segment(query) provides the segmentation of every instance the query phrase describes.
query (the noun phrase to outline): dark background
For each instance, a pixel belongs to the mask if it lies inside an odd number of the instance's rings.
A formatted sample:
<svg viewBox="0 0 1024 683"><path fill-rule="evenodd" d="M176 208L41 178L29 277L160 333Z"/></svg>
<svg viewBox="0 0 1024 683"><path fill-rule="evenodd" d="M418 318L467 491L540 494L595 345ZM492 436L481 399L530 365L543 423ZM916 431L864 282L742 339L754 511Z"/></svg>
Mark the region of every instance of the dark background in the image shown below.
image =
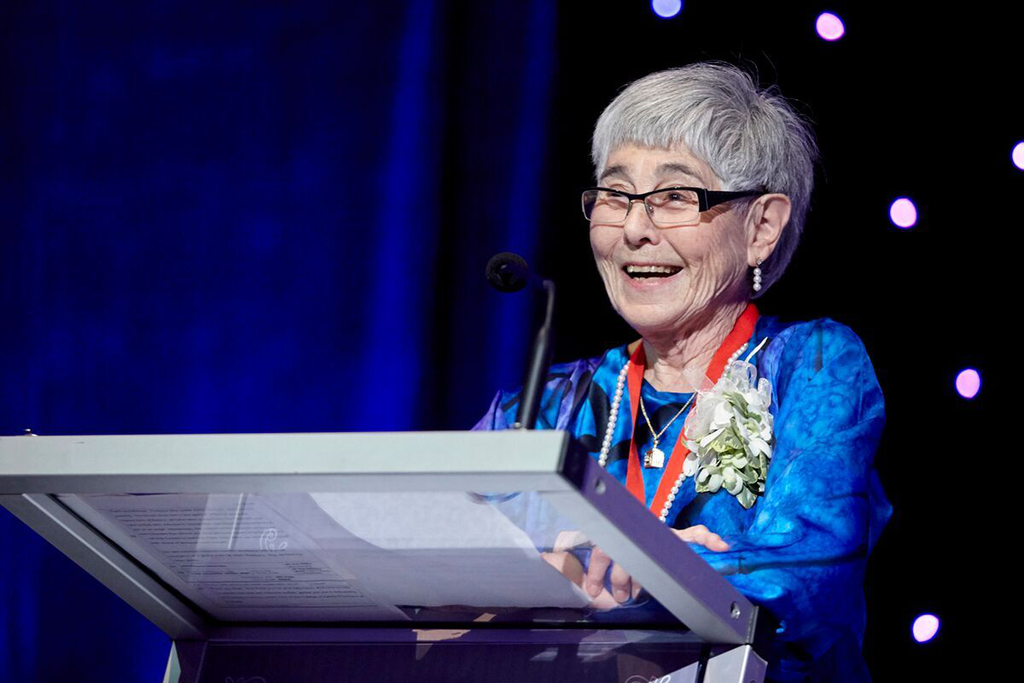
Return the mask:
<svg viewBox="0 0 1024 683"><path fill-rule="evenodd" d="M1010 163L1010 150L1024 135L1020 106L1019 11L977 3L945 12L927 3L757 3L690 0L674 20L657 19L646 2L477 3L434 0L368 2L52 2L0 5L0 303L0 434L16 434L28 427L41 434L332 431L468 428L484 412L495 390L519 382L534 309L526 296L503 297L487 288L481 273L491 253L515 250L560 284L556 361L591 356L633 337L609 307L592 261L577 193L590 182L589 137L598 113L624 84L649 72L702 59L725 59L757 72L763 85L777 84L815 123L823 158L803 243L786 275L759 303L762 312L790 320L829 316L851 326L865 341L887 399L888 424L877 459L895 513L869 566L866 656L877 680L948 679L956 667L971 666L977 680L997 672L1002 629L1017 606L1001 560L1014 545L1019 450L1013 427L990 422L1017 346L1007 284L1016 270L1023 174ZM0 509L0 680L158 680L166 659L168 640L128 607ZM898 196L911 196L920 211L916 228L899 231L888 221L888 205ZM938 614L943 626L936 640L920 646L910 638L910 622L923 611ZM816 37L813 20L826 9L842 16L848 34L833 44ZM957 397L952 380L966 366L980 369L984 387L973 402Z"/></svg>

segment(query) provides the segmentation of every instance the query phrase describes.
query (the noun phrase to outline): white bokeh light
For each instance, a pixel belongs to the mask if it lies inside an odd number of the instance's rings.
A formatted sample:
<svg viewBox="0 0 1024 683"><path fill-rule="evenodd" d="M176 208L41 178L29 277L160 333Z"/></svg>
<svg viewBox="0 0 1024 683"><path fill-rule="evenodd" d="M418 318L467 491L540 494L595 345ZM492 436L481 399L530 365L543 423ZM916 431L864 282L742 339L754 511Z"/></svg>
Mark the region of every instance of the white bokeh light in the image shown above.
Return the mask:
<svg viewBox="0 0 1024 683"><path fill-rule="evenodd" d="M654 12L659 16L663 18L670 18L675 16L681 11L682 5L681 0L652 0L651 5Z"/></svg>

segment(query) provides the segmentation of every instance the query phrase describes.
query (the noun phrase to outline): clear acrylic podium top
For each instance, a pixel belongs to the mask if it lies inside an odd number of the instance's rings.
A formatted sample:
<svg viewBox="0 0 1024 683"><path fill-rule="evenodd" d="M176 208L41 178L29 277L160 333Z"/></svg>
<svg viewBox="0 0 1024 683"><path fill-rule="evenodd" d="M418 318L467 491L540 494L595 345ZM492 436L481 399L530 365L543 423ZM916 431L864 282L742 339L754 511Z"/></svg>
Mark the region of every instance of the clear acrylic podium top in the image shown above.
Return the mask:
<svg viewBox="0 0 1024 683"><path fill-rule="evenodd" d="M383 623L408 626L443 623L472 624L494 620L509 625L579 625L687 629L708 643L741 644L752 641L757 610L589 457L573 450L568 434L556 431L498 432L0 437L0 502L174 638L201 640L218 628L273 627ZM606 590L594 599L582 589L583 570L595 545L624 567L643 590L635 601L620 606Z"/></svg>

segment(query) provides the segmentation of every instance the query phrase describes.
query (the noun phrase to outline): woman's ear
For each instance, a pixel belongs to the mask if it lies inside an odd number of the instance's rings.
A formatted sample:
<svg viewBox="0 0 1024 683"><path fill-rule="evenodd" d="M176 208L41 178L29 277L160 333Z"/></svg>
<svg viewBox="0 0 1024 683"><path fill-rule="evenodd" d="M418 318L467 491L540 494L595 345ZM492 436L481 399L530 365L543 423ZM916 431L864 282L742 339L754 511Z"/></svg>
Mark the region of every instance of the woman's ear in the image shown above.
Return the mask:
<svg viewBox="0 0 1024 683"><path fill-rule="evenodd" d="M748 264L752 267L767 260L773 251L790 217L792 208L791 200L787 195L779 193L770 193L758 197L752 205L747 215L748 253Z"/></svg>

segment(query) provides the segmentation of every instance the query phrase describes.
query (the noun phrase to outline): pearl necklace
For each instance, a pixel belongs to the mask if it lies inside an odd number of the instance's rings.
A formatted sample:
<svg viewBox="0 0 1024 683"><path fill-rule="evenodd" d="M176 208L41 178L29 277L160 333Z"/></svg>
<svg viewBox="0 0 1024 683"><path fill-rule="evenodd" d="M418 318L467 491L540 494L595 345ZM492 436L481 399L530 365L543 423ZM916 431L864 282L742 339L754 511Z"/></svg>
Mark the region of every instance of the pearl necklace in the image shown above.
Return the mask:
<svg viewBox="0 0 1024 683"><path fill-rule="evenodd" d="M616 388L610 409L607 426L598 460L601 467L606 467L611 445L612 437L615 427L631 363L628 359L618 375ZM687 476L685 466L673 486L659 515L659 520L665 522L674 500ZM745 343L730 356L726 364L726 368L737 360L742 353L748 348L749 344Z"/></svg>

